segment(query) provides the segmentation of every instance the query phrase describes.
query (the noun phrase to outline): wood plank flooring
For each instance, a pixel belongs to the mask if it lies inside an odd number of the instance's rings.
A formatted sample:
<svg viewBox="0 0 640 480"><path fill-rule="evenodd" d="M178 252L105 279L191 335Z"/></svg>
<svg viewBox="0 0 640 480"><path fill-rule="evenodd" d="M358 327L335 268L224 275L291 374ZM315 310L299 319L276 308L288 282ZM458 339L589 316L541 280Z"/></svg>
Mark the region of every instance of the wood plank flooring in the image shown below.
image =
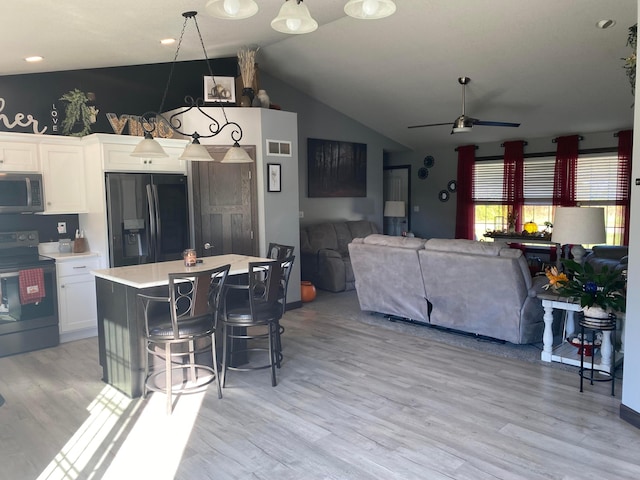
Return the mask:
<svg viewBox="0 0 640 480"><path fill-rule="evenodd" d="M640 479L640 430L619 419L621 381L615 398L610 396L610 384L587 385L584 393L579 393L577 371L507 359L414 337L357 321L360 313L355 293L320 294L315 301L285 315L284 358L277 387L271 388L268 371L229 372L223 399L218 400L214 384L201 394L178 397L172 417L164 415L164 395L155 393L146 400L129 400L100 381L96 339L82 340L35 352L0 358L0 393L7 401L0 409L0 480L71 479L272 479L462 479L466 480L503 479Z"/></svg>

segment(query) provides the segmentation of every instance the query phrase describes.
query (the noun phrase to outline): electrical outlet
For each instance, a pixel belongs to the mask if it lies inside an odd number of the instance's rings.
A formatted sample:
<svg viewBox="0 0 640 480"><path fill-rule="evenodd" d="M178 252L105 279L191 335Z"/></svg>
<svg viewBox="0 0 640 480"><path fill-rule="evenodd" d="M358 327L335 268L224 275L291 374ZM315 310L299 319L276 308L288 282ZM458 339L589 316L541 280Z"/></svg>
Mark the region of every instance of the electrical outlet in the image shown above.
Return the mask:
<svg viewBox="0 0 640 480"><path fill-rule="evenodd" d="M58 222L57 226L57 230L59 234L63 234L67 233L66 226L66 222Z"/></svg>

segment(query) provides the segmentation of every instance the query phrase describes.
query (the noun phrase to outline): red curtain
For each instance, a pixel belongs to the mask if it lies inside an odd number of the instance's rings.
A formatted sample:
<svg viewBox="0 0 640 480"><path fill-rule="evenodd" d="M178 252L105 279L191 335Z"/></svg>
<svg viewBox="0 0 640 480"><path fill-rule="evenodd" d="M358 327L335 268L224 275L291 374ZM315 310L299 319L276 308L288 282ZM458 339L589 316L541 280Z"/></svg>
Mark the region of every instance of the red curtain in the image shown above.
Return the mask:
<svg viewBox="0 0 640 480"><path fill-rule="evenodd" d="M571 135L573 136L557 137L557 150L554 175L553 202L553 206L565 206L567 207L576 206L575 195L575 186L578 152L579 135Z"/></svg>
<svg viewBox="0 0 640 480"><path fill-rule="evenodd" d="M618 192L616 204L623 206L623 212L624 224L622 225L623 237L623 245L629 245L630 198L631 180L632 149L633 147L633 130L618 131L618 158L619 162L618 171Z"/></svg>
<svg viewBox="0 0 640 480"><path fill-rule="evenodd" d="M469 145L467 146L458 147L457 186L457 195L456 218L455 238L468 239L474 239L474 215L473 192L473 171L475 160L476 145Z"/></svg>
<svg viewBox="0 0 640 480"><path fill-rule="evenodd" d="M516 215L517 220L515 226L517 232L521 232L523 227L522 216L522 212L524 201L523 180L524 162L524 141L512 141L504 143L504 165L503 188L503 202L508 208L509 215Z"/></svg>

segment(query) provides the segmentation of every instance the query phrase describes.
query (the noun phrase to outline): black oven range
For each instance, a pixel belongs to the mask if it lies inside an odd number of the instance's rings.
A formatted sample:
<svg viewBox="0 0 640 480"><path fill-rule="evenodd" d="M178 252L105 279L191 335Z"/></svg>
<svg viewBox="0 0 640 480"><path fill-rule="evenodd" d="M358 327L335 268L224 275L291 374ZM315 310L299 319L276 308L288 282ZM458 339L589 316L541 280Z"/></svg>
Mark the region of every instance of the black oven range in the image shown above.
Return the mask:
<svg viewBox="0 0 640 480"><path fill-rule="evenodd" d="M59 343L59 336L55 260L38 254L38 231L14 231L12 232L0 232L0 357L54 346Z"/></svg>

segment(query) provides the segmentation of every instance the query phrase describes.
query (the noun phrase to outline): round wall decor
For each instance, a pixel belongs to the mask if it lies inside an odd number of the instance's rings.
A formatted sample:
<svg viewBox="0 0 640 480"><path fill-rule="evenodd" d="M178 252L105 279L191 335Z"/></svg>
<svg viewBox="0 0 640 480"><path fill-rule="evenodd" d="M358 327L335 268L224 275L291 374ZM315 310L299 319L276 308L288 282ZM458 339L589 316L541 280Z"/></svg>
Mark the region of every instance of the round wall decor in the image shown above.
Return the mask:
<svg viewBox="0 0 640 480"><path fill-rule="evenodd" d="M441 190L438 195L440 201L443 202L447 202L449 199L449 191L445 190Z"/></svg>
<svg viewBox="0 0 640 480"><path fill-rule="evenodd" d="M455 180L450 180L447 185L447 188L449 192L456 192L457 188L457 181Z"/></svg>
<svg viewBox="0 0 640 480"><path fill-rule="evenodd" d="M418 178L423 180L427 178L429 174L429 172L427 168L421 167L418 171Z"/></svg>
<svg viewBox="0 0 640 480"><path fill-rule="evenodd" d="M434 166L435 160L433 156L429 155L427 156L425 156L423 162L425 167L430 168Z"/></svg>

